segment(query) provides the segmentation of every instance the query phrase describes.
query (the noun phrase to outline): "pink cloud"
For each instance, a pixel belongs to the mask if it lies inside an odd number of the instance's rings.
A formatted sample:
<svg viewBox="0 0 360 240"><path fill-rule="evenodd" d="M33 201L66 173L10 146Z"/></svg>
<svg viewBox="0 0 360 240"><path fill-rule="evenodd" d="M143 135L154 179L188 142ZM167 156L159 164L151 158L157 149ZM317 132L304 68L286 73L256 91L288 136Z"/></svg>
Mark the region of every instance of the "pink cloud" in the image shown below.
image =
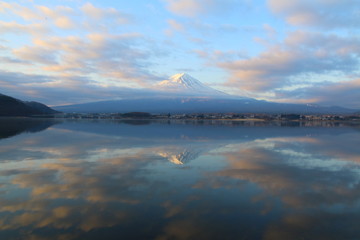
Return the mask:
<svg viewBox="0 0 360 240"><path fill-rule="evenodd" d="M359 1L355 0L305 0L294 0L290 1L284 0L267 0L268 4L270 8L274 13L284 17L288 23L298 26L316 27L325 28L323 29L360 27Z"/></svg>
<svg viewBox="0 0 360 240"><path fill-rule="evenodd" d="M223 13L231 10L235 6L239 6L241 3L241 1L233 0L164 0L167 4L168 10L177 15L189 17L194 17L198 15L212 13Z"/></svg>
<svg viewBox="0 0 360 240"><path fill-rule="evenodd" d="M259 55L239 60L223 60L217 61L217 66L229 72L232 75L226 85L238 88L243 90L257 92L268 91L287 86L302 84L294 79L297 77L304 76L311 74L318 74L329 73L335 71L347 74L356 71L359 62L356 56L360 55L360 38L347 38L329 34L322 34L309 32L297 31L289 34L287 38L281 43L273 45L268 48Z"/></svg>

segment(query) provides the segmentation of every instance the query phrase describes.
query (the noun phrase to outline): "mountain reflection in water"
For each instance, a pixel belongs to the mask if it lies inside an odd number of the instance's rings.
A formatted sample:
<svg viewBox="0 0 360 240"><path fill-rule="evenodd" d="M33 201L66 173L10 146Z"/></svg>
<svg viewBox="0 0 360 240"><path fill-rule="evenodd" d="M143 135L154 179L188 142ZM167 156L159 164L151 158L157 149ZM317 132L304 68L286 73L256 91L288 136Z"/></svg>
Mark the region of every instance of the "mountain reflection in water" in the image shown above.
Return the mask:
<svg viewBox="0 0 360 240"><path fill-rule="evenodd" d="M110 121L66 121L56 124L50 121L37 131L25 131L22 126L33 126L24 119L19 132L32 132L25 134L20 134L0 140L0 239L253 239L360 239L358 224L360 217L360 135L359 126L338 126L315 124L302 124L302 127L278 123L163 121L148 122L144 124Z"/></svg>

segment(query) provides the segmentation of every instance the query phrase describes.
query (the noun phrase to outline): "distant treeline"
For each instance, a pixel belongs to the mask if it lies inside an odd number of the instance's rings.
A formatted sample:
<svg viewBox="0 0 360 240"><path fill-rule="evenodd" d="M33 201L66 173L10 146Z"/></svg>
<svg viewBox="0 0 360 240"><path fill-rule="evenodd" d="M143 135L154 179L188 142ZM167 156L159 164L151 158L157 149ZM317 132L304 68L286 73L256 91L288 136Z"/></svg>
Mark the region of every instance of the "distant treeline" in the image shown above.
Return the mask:
<svg viewBox="0 0 360 240"><path fill-rule="evenodd" d="M119 114L119 116L126 118L149 118L153 116L149 113L145 112L128 112L130 113Z"/></svg>

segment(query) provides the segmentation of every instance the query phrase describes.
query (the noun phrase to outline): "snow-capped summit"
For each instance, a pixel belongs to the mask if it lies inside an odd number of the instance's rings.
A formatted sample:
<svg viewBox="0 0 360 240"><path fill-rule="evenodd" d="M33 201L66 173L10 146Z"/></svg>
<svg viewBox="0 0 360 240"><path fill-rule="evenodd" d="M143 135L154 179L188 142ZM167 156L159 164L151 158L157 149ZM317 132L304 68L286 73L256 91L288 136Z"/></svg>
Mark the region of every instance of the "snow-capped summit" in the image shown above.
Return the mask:
<svg viewBox="0 0 360 240"><path fill-rule="evenodd" d="M159 85L166 86L181 87L187 89L195 90L199 90L201 91L205 89L207 89L211 88L203 84L198 80L185 73L178 73L180 74L176 74L170 77L169 80L165 80L159 83Z"/></svg>
<svg viewBox="0 0 360 240"><path fill-rule="evenodd" d="M172 163L178 165L182 165L187 163L199 157L204 150L204 148L202 148L196 149L192 147L188 147L184 146L185 147L180 147L176 146L178 147L171 147L167 149L163 149L157 152L158 155L164 158L165 158Z"/></svg>
<svg viewBox="0 0 360 240"><path fill-rule="evenodd" d="M215 96L217 97L222 96L228 96L228 94L207 86L198 80L194 78L188 74L184 73L179 73L172 76L167 80L162 81L156 85L161 90L191 95L195 95L210 96L208 97Z"/></svg>

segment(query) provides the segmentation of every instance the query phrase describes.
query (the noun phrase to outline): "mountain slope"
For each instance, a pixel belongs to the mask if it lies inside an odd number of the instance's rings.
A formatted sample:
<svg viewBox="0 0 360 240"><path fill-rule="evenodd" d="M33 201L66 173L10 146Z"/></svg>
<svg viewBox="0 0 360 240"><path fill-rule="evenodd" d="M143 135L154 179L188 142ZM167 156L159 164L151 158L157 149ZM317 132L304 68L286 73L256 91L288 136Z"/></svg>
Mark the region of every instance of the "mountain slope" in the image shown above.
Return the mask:
<svg viewBox="0 0 360 240"><path fill-rule="evenodd" d="M334 114L353 113L355 110L337 107L318 107L301 104L285 104L254 100L254 99L247 100L239 99L216 99L186 98L174 97L176 98L163 99L150 98L144 99L136 99L120 100L96 102L83 104L64 106L55 107L55 109L64 112L100 113L110 113L119 112L121 113L137 111L143 112L158 113L215 113L213 112L221 113L234 112L241 113L291 113L310 114L321 113L325 114L330 113Z"/></svg>
<svg viewBox="0 0 360 240"><path fill-rule="evenodd" d="M50 108L43 104L35 102L24 102L22 101L6 95L0 94L0 116L29 116L33 115L52 114L58 112Z"/></svg>
<svg viewBox="0 0 360 240"><path fill-rule="evenodd" d="M188 96L196 96L219 97L230 97L231 95L225 93L205 85L205 84L185 73L180 73L172 76L167 80L162 81L156 85L160 91L165 91L172 92L179 95Z"/></svg>
<svg viewBox="0 0 360 240"><path fill-rule="evenodd" d="M338 107L323 107L314 105L296 104L287 104L270 102L237 96L233 96L222 92L207 86L187 74L182 73L174 75L167 80L162 81L156 85L158 91L151 97L147 97L135 96L130 99L114 100L54 107L57 110L65 112L103 113L120 112L118 113L133 112L166 113L225 113L230 112L245 113L277 113L322 114L342 114L355 112L355 110Z"/></svg>
<svg viewBox="0 0 360 240"><path fill-rule="evenodd" d="M38 102L32 101L28 102L30 101L25 101L24 103L28 106L32 108L33 109L34 109L41 114L41 113L46 114L53 114L58 112L49 107L44 104Z"/></svg>

